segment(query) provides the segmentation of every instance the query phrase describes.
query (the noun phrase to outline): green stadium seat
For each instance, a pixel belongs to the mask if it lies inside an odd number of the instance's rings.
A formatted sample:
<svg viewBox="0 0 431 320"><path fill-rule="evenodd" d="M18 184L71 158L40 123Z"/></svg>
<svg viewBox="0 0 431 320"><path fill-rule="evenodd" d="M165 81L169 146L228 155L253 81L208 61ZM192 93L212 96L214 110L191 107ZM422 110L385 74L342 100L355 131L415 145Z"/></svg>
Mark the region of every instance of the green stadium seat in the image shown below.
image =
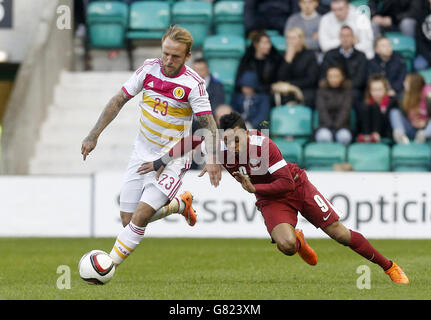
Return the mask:
<svg viewBox="0 0 431 320"><path fill-rule="evenodd" d="M214 4L214 18L215 32L218 34L228 34L233 35L244 36L245 33L243 17L244 2L238 1L219 1Z"/></svg>
<svg viewBox="0 0 431 320"><path fill-rule="evenodd" d="M431 149L429 144L424 143L424 144L411 143L406 145L402 144L397 144L392 147L392 171L429 171L431 162Z"/></svg>
<svg viewBox="0 0 431 320"><path fill-rule="evenodd" d="M429 69L423 70L419 71L419 72L424 78L427 84L431 84L431 68Z"/></svg>
<svg viewBox="0 0 431 320"><path fill-rule="evenodd" d="M287 162L294 163L301 167L303 162L303 155L302 148L301 144L295 141L288 141L282 138L275 138L271 140L277 145L277 146L280 150L283 156L283 157Z"/></svg>
<svg viewBox="0 0 431 320"><path fill-rule="evenodd" d="M397 52L403 56L406 62L408 71L412 71L413 67L413 61L415 57L416 53L416 40L412 37L406 36L399 32L385 32L385 36L389 38L391 42L394 51Z"/></svg>
<svg viewBox="0 0 431 320"><path fill-rule="evenodd" d="M283 56L286 50L286 40L284 36L280 35L274 35L269 37L272 44Z"/></svg>
<svg viewBox="0 0 431 320"><path fill-rule="evenodd" d="M368 6L369 2L369 0L351 0L350 3L352 5L356 7L364 6Z"/></svg>
<svg viewBox="0 0 431 320"><path fill-rule="evenodd" d="M325 143L319 142L311 142L304 147L304 165L307 170L322 171L333 171L333 165L337 163L346 163L346 147L342 144L329 142Z"/></svg>
<svg viewBox="0 0 431 320"><path fill-rule="evenodd" d="M128 22L128 5L119 1L105 1L103 2L92 2L88 5L86 22L89 36L88 44L90 48L106 49L123 48L125 44L124 40Z"/></svg>
<svg viewBox="0 0 431 320"><path fill-rule="evenodd" d="M308 141L312 132L312 111L309 107L301 105L293 105L291 106L280 106L272 109L270 115L270 135L276 137L286 137L291 140L297 141L302 144Z"/></svg>
<svg viewBox="0 0 431 320"><path fill-rule="evenodd" d="M375 172L390 171L391 169L391 150L389 146L385 144L369 143L353 143L348 147L347 152L347 158L348 162L353 166L354 171L377 171Z"/></svg>
<svg viewBox="0 0 431 320"><path fill-rule="evenodd" d="M234 82L239 62L245 51L245 41L242 36L232 35L212 35L205 39L203 47L203 54L208 63L209 68L211 73L223 83L227 96L230 96L233 91Z"/></svg>
<svg viewBox="0 0 431 320"><path fill-rule="evenodd" d="M170 12L170 6L168 2L164 1L139 1L131 3L130 7L130 15L129 30L127 33L127 38L132 40L137 39L161 39L167 28L169 28L171 19Z"/></svg>
<svg viewBox="0 0 431 320"><path fill-rule="evenodd" d="M208 2L202 1L180 1L174 3L172 7L172 15L173 23L185 28L190 31L194 39L194 47L202 47L206 37L209 33L212 20L212 4Z"/></svg>

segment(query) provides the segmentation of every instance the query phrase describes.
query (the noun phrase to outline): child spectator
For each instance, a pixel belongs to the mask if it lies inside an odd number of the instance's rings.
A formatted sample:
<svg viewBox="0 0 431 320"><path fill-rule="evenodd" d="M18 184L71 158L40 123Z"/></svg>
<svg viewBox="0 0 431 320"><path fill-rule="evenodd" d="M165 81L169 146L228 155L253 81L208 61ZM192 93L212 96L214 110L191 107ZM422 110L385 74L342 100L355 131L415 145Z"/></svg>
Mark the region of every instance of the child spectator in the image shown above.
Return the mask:
<svg viewBox="0 0 431 320"><path fill-rule="evenodd" d="M306 48L304 31L297 27L288 30L286 39L287 47L283 62L281 64L278 72L277 81L286 82L295 87L299 91L304 98L304 104L314 109L316 91L319 79L319 67L315 53L313 51ZM282 101L283 104L288 101Z"/></svg>
<svg viewBox="0 0 431 320"><path fill-rule="evenodd" d="M305 43L308 49L318 52L320 50L318 38L318 32L321 16L316 10L319 5L319 0L299 0L299 5L301 12L296 13L290 16L286 22L285 33L285 37L287 37L287 31L295 27L302 29L305 35Z"/></svg>
<svg viewBox="0 0 431 320"><path fill-rule="evenodd" d="M388 94L391 96L401 97L403 89L403 83L407 74L407 66L402 56L396 52L393 52L391 41L385 37L379 37L376 41L375 47L376 55L368 64L368 73L370 74L379 73L385 76L389 82L390 86Z"/></svg>
<svg viewBox="0 0 431 320"><path fill-rule="evenodd" d="M414 73L409 73L404 82L404 94L402 102L402 112L396 108L390 111L390 119L393 129L393 137L396 143L408 144L412 140L417 143L422 143L431 138L431 123L430 119L431 111L431 85L426 84L424 79L420 74Z"/></svg>
<svg viewBox="0 0 431 320"><path fill-rule="evenodd" d="M390 86L388 81L382 74L372 74L369 78L365 94L365 104L361 110L359 116L361 119L362 130L357 139L358 142L374 142L378 143L381 142L381 138L392 138L392 128L389 119L389 114L392 109L398 109L398 102L395 96L390 96Z"/></svg>
<svg viewBox="0 0 431 320"><path fill-rule="evenodd" d="M270 94L270 90L271 84L275 82L278 69L284 57L272 46L269 36L263 31L255 31L250 34L251 44L247 49L244 55L241 59L236 73L235 86L235 91L240 93L240 86L238 82L243 73L247 71L255 72L258 75L260 87L255 89L259 92Z"/></svg>
<svg viewBox="0 0 431 320"><path fill-rule="evenodd" d="M352 108L352 93L351 82L345 78L342 68L338 66L332 66L327 69L327 77L321 81L317 92L316 107L319 117L319 127L314 135L317 142L330 142L335 141L346 145L350 144L352 137L350 120L350 116Z"/></svg>
<svg viewBox="0 0 431 320"><path fill-rule="evenodd" d="M245 121L248 129L256 129L261 122L269 120L270 104L270 98L268 94L258 93L256 91L259 86L259 81L255 72L246 72L239 78L239 84L241 88L241 93L236 93L233 95L231 104L234 110L239 113Z"/></svg>

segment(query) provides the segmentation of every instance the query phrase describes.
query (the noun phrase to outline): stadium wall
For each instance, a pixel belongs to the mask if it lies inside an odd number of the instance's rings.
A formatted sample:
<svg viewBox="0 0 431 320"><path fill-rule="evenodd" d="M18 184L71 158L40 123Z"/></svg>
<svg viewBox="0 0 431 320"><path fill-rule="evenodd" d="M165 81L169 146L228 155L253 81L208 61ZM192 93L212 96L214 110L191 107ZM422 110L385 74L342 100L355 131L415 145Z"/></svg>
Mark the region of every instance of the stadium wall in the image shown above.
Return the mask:
<svg viewBox="0 0 431 320"><path fill-rule="evenodd" d="M0 206L0 237L115 237L121 229L118 201L122 177L122 173L104 172L88 176L20 176L0 177L0 194L2 194ZM328 199L332 201L345 225L352 229L358 230L370 238L431 238L431 199L429 184L431 173L367 173L309 172L309 178ZM223 171L222 184L217 188L210 186L208 177L197 178L199 171L191 171L184 178L183 185L179 191L190 190L195 196L194 206L198 214L198 223L192 228L186 224L183 217L175 215L153 223L147 228L146 237L172 237L269 238L261 216L254 206L254 196L244 191L237 182ZM315 228L299 215L298 226L304 230L308 237L314 238L327 237L322 231Z"/></svg>
<svg viewBox="0 0 431 320"><path fill-rule="evenodd" d="M35 14L26 28L24 20L23 25L24 31L20 29L14 32L25 32L29 37L24 49L26 53L18 71L3 120L3 130L1 139L2 149L0 165L0 173L7 174L28 174L29 160L34 151L34 147L39 135L40 124L45 118L47 109L52 102L54 88L57 83L62 70L71 69L73 57L72 46L72 27L65 28L58 22L61 17L57 11L61 6L71 8L72 0L57 0L43 1L39 0L29 6L30 10L34 5L38 4ZM14 6L14 12L29 3L29 1L18 1ZM36 24L33 18L39 17Z"/></svg>

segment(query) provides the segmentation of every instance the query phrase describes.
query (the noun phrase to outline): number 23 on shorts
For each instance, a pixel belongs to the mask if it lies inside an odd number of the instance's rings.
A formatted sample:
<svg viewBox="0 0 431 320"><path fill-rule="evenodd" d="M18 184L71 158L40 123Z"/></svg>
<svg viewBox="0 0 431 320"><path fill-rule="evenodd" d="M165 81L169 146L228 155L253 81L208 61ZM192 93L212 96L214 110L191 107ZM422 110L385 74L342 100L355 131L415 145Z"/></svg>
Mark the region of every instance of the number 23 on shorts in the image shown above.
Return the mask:
<svg viewBox="0 0 431 320"><path fill-rule="evenodd" d="M166 190L170 190L174 184L175 182L175 178L166 174L162 174L159 180L158 184L165 187Z"/></svg>

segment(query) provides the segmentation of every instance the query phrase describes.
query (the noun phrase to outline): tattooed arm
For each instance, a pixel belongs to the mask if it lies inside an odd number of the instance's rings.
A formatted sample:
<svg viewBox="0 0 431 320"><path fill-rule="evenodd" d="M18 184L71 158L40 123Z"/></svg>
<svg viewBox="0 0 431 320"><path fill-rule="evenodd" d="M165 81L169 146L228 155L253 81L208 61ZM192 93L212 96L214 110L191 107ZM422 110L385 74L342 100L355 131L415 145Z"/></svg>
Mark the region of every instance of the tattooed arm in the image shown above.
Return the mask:
<svg viewBox="0 0 431 320"><path fill-rule="evenodd" d="M88 155L96 146L98 138L102 132L107 126L118 114L124 105L130 99L121 89L120 92L110 99L110 100L99 117L95 125L89 133L87 137L83 140L81 149L81 153L84 161Z"/></svg>
<svg viewBox="0 0 431 320"><path fill-rule="evenodd" d="M221 165L216 163L217 147L217 139L216 135L217 131L217 127L216 123L212 114L203 114L196 117L199 122L201 126L205 131L205 144L207 155L207 162L205 167L199 176L203 176L207 172L208 172L210 179L211 184L216 187L218 186L221 179Z"/></svg>

